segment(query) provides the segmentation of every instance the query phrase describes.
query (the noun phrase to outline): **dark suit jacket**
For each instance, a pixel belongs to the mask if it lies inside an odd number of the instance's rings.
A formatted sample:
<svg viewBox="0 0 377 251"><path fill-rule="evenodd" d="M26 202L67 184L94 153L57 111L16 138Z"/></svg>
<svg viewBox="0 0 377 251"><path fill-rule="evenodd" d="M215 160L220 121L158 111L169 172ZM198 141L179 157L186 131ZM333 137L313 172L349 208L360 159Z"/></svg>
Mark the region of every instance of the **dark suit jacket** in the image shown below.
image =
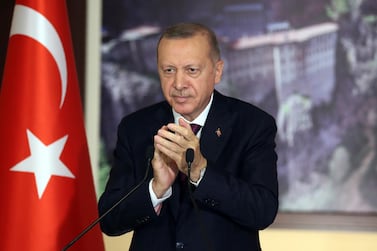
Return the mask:
<svg viewBox="0 0 377 251"><path fill-rule="evenodd" d="M236 99L226 97L215 91L213 103L202 131L200 142L201 150L208 162L205 174L199 185L193 192L193 196L198 206L198 210L194 210L193 205L185 193L180 193L181 187L177 179L172 188L173 195L163 203L161 214L157 216L151 202L148 187L149 179L126 200L101 221L102 231L109 235L120 235L134 229L133 239L129 250L144 251L169 251L173 250L208 251L227 251L260 250L258 231L267 227L274 221L278 207L278 188L276 164L275 141L276 127L274 119L268 114L254 106ZM115 160L106 189L99 201L99 209L100 215L144 178L147 163L145 153L148 146L153 146L153 137L161 126L173 121L172 111L167 102L161 102L125 117L121 122L118 129L118 139L114 155ZM216 132L219 128L221 135ZM152 178L152 171L148 174Z"/></svg>

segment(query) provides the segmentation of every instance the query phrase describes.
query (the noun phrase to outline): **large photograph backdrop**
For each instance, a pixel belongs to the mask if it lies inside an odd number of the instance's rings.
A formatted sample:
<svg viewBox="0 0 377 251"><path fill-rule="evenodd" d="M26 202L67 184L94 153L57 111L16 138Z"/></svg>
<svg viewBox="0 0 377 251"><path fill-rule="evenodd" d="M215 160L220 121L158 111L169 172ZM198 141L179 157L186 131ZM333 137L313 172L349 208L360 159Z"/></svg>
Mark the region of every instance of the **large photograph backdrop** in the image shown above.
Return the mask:
<svg viewBox="0 0 377 251"><path fill-rule="evenodd" d="M116 128L122 117L140 108L163 99L160 89L156 65L156 44L160 31L172 23L187 21L200 22L212 27L218 35L225 66L224 78L217 88L222 93L245 100L261 107L276 117L278 128L277 143L281 212L316 212L377 214L377 208L377 28L377 0L270 0L266 1L216 0L197 1L149 0L103 1L102 82L101 131L102 144L101 161L102 184L104 184L111 161L116 139Z"/></svg>

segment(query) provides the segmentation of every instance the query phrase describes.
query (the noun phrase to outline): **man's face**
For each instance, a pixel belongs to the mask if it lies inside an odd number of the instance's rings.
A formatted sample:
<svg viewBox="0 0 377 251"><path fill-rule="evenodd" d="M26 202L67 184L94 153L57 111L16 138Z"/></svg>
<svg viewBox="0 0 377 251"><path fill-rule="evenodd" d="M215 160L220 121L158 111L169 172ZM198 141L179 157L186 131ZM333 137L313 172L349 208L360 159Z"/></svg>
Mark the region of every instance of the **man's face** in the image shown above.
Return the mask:
<svg viewBox="0 0 377 251"><path fill-rule="evenodd" d="M220 82L223 68L223 63L220 59L215 63L210 56L210 48L207 40L204 35L196 35L189 38L168 39L164 38L160 41L158 49L158 69L163 93L168 103L172 106L174 110L182 115L190 121L196 118L205 108L209 101L215 85Z"/></svg>

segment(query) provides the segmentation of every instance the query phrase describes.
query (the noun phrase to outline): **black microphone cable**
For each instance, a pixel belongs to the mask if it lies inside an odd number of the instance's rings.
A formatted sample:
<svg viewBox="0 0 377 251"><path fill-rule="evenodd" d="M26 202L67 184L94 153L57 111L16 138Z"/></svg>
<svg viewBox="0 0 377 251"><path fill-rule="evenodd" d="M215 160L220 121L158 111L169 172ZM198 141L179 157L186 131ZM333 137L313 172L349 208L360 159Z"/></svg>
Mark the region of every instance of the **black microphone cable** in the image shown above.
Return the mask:
<svg viewBox="0 0 377 251"><path fill-rule="evenodd" d="M111 207L99 217L95 220L78 235L70 242L67 245L63 247L62 251L66 251L67 250L80 239L88 232L99 222L115 208L120 204L139 188L143 183L145 183L148 177L149 171L151 165L151 161L153 158L154 152L154 148L151 146L149 146L146 151L147 167L145 174L142 180L132 189Z"/></svg>

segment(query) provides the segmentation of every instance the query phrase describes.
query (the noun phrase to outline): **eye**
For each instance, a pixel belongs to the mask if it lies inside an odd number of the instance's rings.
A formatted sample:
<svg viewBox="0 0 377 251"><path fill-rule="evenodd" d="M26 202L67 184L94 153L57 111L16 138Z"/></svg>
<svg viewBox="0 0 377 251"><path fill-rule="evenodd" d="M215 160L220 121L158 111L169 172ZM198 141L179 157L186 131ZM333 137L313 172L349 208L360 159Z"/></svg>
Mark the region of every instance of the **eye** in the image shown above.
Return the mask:
<svg viewBox="0 0 377 251"><path fill-rule="evenodd" d="M167 67L162 69L164 74L168 75L171 74L175 73L176 69L175 71L175 68L171 67Z"/></svg>
<svg viewBox="0 0 377 251"><path fill-rule="evenodd" d="M185 70L187 71L189 75L194 75L194 76L199 74L200 72L199 68L193 67L189 67Z"/></svg>

